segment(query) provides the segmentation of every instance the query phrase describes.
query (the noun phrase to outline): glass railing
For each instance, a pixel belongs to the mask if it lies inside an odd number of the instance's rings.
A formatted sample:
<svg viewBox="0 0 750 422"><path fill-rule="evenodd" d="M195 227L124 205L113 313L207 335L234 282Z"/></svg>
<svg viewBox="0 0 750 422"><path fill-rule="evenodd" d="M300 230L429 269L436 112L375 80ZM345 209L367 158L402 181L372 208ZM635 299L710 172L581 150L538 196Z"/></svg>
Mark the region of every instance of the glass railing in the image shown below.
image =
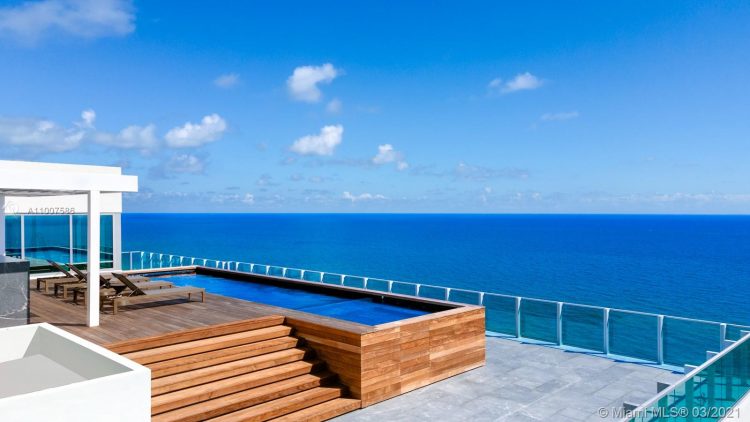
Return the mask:
<svg viewBox="0 0 750 422"><path fill-rule="evenodd" d="M750 390L750 333L689 373L682 379L669 388L663 391L640 407L634 410L623 420L630 422L683 421L704 422L726 420L747 420L750 415L738 414L742 410L735 406Z"/></svg>
<svg viewBox="0 0 750 422"><path fill-rule="evenodd" d="M685 364L700 365L705 361L706 351L721 351L725 340L738 340L741 330L750 330L748 326L626 310L531 298L408 282L243 262L216 260L159 253L135 251L123 253L122 264L124 270L154 269L195 265L321 283L340 285L368 290L484 306L486 313L486 330L492 334L536 341L555 346L650 364L668 366L673 369L682 368Z"/></svg>

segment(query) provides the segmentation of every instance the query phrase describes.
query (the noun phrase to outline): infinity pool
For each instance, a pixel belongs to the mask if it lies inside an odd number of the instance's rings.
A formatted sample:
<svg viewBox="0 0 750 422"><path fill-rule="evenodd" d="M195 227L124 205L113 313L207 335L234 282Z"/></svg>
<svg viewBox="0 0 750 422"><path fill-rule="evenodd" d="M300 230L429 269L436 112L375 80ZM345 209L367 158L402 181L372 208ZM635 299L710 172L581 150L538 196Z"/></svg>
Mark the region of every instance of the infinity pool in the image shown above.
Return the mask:
<svg viewBox="0 0 750 422"><path fill-rule="evenodd" d="M369 325L377 325L432 313L415 305L385 303L376 296L326 289L324 285L314 287L318 290L312 290L302 287L289 287L247 280L238 280L202 274L170 275L167 279L177 285L188 285L205 288L207 292L246 300L359 323Z"/></svg>

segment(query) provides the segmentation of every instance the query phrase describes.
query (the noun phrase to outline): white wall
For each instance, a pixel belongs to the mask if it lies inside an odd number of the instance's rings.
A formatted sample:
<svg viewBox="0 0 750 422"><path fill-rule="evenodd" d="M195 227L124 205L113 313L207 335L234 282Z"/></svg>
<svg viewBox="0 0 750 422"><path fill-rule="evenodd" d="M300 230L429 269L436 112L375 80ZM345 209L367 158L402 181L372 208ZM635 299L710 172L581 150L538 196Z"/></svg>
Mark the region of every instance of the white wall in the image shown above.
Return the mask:
<svg viewBox="0 0 750 422"><path fill-rule="evenodd" d="M4 422L59 422L98 422L102 421L145 422L150 420L151 396L151 378L149 369L90 342L48 324L35 324L23 326L0 329L0 361L41 353L81 373L87 380L61 386L0 399L0 419ZM2 382L18 382L18 380L2 380Z"/></svg>

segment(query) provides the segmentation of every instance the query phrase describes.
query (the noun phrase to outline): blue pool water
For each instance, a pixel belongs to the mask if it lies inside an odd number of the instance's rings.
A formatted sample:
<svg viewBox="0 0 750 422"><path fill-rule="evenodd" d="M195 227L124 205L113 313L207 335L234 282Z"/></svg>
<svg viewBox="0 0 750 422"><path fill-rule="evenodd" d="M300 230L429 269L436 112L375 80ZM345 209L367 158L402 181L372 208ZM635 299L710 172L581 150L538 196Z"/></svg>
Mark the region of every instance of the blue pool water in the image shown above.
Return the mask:
<svg viewBox="0 0 750 422"><path fill-rule="evenodd" d="M189 285L197 287L204 287L208 292L275 306L287 308L368 325L375 325L423 315L427 313L426 311L377 302L369 298L349 298L298 289L230 279L199 274L197 275L179 275L169 276L168 280L180 286Z"/></svg>
<svg viewBox="0 0 750 422"><path fill-rule="evenodd" d="M161 214L124 214L123 219L123 249L156 251L226 260L235 260L345 273L470 289L746 324L750 322L750 308L746 302L750 277L750 216L486 215L439 215Z"/></svg>

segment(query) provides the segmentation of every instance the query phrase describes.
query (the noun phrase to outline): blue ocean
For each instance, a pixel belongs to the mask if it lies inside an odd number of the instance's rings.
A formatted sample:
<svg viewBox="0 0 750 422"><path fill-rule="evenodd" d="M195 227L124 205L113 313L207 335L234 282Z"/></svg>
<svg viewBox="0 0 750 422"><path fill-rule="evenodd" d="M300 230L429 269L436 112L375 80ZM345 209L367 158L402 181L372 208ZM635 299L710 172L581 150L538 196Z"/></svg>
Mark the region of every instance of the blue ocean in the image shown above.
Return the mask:
<svg viewBox="0 0 750 422"><path fill-rule="evenodd" d="M140 250L224 260L242 261L430 284L522 296L744 324L750 324L750 309L746 301L750 276L750 216L555 215L279 214L123 214L123 250Z"/></svg>

